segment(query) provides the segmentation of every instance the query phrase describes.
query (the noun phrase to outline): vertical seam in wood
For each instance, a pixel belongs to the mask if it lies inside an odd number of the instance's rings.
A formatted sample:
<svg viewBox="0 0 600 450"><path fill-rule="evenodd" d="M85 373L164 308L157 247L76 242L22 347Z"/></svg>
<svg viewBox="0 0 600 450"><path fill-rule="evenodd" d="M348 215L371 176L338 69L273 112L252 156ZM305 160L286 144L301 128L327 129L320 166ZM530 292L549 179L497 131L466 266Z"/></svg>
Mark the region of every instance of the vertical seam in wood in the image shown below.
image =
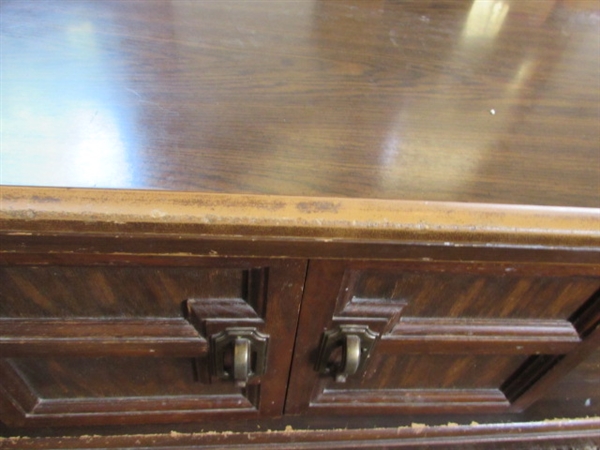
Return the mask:
<svg viewBox="0 0 600 450"><path fill-rule="evenodd" d="M286 415L285 414L287 410L291 378L295 361L296 351L296 347L298 344L299 324L303 306L306 289L307 279L310 267L312 260L306 260L305 270L302 285L302 293L299 305L297 312L295 329L294 338L291 357L291 361L287 378L285 393L285 398L284 398L282 415Z"/></svg>

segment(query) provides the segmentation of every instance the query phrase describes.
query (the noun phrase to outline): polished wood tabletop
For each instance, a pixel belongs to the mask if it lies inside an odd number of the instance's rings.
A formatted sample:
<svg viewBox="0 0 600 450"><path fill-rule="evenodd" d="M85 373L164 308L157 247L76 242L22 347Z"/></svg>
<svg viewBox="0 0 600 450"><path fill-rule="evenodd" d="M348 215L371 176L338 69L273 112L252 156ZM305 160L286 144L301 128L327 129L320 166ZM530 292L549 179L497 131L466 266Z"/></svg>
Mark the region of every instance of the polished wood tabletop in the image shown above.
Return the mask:
<svg viewBox="0 0 600 450"><path fill-rule="evenodd" d="M502 0L394 1L390 0L212 1L162 0L134 1L55 1L1 0L1 184L10 185L178 190L185 191L600 207L600 4L597 0Z"/></svg>

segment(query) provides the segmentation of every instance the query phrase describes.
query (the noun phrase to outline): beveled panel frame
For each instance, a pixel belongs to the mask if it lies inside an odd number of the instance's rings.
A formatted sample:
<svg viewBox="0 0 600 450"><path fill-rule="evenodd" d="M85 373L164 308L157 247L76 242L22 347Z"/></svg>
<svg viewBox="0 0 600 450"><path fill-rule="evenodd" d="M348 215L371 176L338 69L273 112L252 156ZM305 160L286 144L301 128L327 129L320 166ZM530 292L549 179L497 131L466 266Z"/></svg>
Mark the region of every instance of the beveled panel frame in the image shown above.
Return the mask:
<svg viewBox="0 0 600 450"><path fill-rule="evenodd" d="M0 318L3 333L0 337L0 378L6 380L0 388L0 418L5 424L13 427L159 423L200 421L210 418L255 418L281 415L288 378L278 376L280 372L288 373L306 264L303 260L234 259L170 256L81 254L72 256L53 256L50 261L43 255L7 255L2 263L21 266L47 264L68 267L74 264L107 267L134 265L138 267L176 266L189 268L228 268L243 271L244 298L206 298L182 299L181 318L140 317L128 318ZM283 336L270 344L272 350L268 357L266 374L233 394L166 396L157 391L156 395L127 397L45 398L40 396L9 358L42 357L72 358L85 357L113 357L190 358L190 373L194 373L194 361L208 357L210 335L218 330L249 321L255 322L263 332ZM207 364L196 364L196 383L227 383L205 378L199 369ZM192 304L203 305L205 314L200 323L188 307ZM251 311L252 317L236 317L236 311ZM230 308L235 303L241 308ZM283 315L282 304L287 306Z"/></svg>
<svg viewBox="0 0 600 450"><path fill-rule="evenodd" d="M560 266L495 263L444 263L416 261L396 262L322 260L311 262L304 299L287 412L293 413L395 414L480 413L521 412L538 398L558 379L565 374L599 345L600 274L597 267L570 268L560 273ZM567 319L436 317L407 317L403 315L408 304L408 299L366 298L354 294L360 274L366 271L394 274L405 271L429 273L466 273L518 277L551 275L553 280L586 280L576 302L579 306ZM489 388L449 388L374 389L344 386L310 371L308 367L315 357L314 352L301 349L310 347L323 330L346 323L367 325L381 334L372 355L464 355L524 357L524 361L504 382ZM378 377L375 368L369 369L368 361L363 376ZM320 307L331 303L329 308Z"/></svg>

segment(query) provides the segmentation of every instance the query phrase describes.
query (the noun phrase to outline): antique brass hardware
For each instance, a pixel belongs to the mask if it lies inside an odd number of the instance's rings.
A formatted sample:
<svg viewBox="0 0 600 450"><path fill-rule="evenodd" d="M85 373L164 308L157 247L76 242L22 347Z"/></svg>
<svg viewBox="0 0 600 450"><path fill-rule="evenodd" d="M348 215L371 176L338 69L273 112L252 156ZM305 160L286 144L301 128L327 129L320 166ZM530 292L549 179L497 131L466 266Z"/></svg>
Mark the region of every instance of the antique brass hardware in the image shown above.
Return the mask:
<svg viewBox="0 0 600 450"><path fill-rule="evenodd" d="M220 379L234 380L237 386L245 387L250 380L264 374L266 369L267 349L269 336L259 332L255 327L233 327L211 336L212 370L212 375Z"/></svg>
<svg viewBox="0 0 600 450"><path fill-rule="evenodd" d="M346 381L348 376L352 376L363 369L375 342L378 336L378 334L370 330L368 326L360 325L340 325L338 328L324 332L319 350L317 362L315 369L320 373L325 374L332 374L335 378L336 382L342 383ZM339 348L341 348L341 361L336 361L331 355Z"/></svg>

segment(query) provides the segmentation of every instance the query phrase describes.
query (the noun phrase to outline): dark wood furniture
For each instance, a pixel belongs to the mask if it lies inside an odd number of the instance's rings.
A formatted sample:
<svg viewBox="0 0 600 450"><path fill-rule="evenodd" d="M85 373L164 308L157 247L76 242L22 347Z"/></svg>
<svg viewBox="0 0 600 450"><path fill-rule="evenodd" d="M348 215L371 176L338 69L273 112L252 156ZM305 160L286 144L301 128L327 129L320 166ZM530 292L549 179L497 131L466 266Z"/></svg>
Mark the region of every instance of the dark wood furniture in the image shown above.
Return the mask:
<svg viewBox="0 0 600 450"><path fill-rule="evenodd" d="M348 448L441 445L595 445L600 437L600 170L598 2L572 1L525 2L515 1L85 2L2 1L2 120L0 252L0 448L255 446Z"/></svg>

